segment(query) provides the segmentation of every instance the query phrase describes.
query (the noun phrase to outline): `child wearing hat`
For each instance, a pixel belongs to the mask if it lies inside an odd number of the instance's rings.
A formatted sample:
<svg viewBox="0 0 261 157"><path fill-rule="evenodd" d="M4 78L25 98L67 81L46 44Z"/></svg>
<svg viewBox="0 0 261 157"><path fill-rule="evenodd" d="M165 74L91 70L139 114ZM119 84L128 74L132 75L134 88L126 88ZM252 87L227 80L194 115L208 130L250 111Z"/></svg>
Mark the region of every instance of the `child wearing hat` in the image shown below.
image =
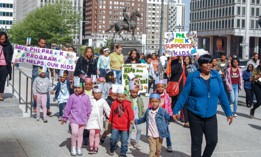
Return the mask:
<svg viewBox="0 0 261 157"><path fill-rule="evenodd" d="M92 110L91 114L86 127L89 131L89 154L97 154L100 140L100 133L103 129L103 121L104 117L103 114L104 112L107 116L108 117L110 113L110 108L108 104L105 99L102 98L102 94L103 88L102 90L102 85L98 84L100 85L95 85L93 89L93 98L91 98Z"/></svg>
<svg viewBox="0 0 261 157"><path fill-rule="evenodd" d="M85 83L84 87L84 91L86 95L88 95L91 99L92 95L93 82L92 78L87 77L85 78L84 79L84 83Z"/></svg>
<svg viewBox="0 0 261 157"><path fill-rule="evenodd" d="M105 99L107 99L107 98L109 94L110 88L111 90L112 85L115 85L116 83L116 73L112 71L111 71L107 73L105 77L105 82L107 83L104 83L104 88L102 97Z"/></svg>
<svg viewBox="0 0 261 157"><path fill-rule="evenodd" d="M109 95L106 100L108 104L110 107L111 108L113 101L115 101L117 98L117 91L118 85L112 84L111 89L109 91ZM108 117L106 117L105 126L105 130L102 135L100 141L101 144L103 144L105 140L105 139L107 136L108 135L111 133L112 128L110 123L109 122Z"/></svg>
<svg viewBox="0 0 261 157"><path fill-rule="evenodd" d="M91 113L92 107L89 96L87 96L84 92L84 81L78 77L74 77L74 94L72 94L69 98L65 107L63 116L62 120L62 124L65 124L70 118L71 134L71 155L74 156L78 155L81 156L82 154L82 150L81 150L83 139L83 132L88 120ZM78 145L76 147L76 140Z"/></svg>
<svg viewBox="0 0 261 157"><path fill-rule="evenodd" d="M155 92L161 96L160 107L161 107L166 110L169 114L171 117L173 113L171 107L171 100L169 95L165 90L165 89L167 85L167 79L163 79L159 80L156 79L155 83L156 85L156 90ZM172 152L173 151L172 148L172 144L170 135L166 138L167 146L167 150L168 152ZM149 107L151 107L151 104L149 104Z"/></svg>
<svg viewBox="0 0 261 157"><path fill-rule="evenodd" d="M134 116L136 120L137 119L141 118L144 114L144 104L142 99L138 96L138 93L139 89L137 85L136 87L135 84L132 80L130 83L129 81L129 86L130 94L128 98L127 98L132 104L132 108L134 112ZM141 134L142 129L141 125L136 124L136 136L135 141L133 147L137 149L137 150L141 150L141 145L140 147L139 142ZM134 127L135 126L131 125L129 133L129 136L128 141L130 147L131 145L131 135L134 128Z"/></svg>
<svg viewBox="0 0 261 157"><path fill-rule="evenodd" d="M60 121L62 120L63 112L65 106L67 101L68 101L70 94L74 93L73 92L71 88L71 82L67 79L68 73L68 71L66 70L60 70L59 73L59 81L55 87L51 92L51 94L54 94L55 92L55 100L58 100L59 111L59 115L58 120Z"/></svg>
<svg viewBox="0 0 261 157"><path fill-rule="evenodd" d="M120 156L122 157L126 157L126 154L128 150L128 136L131 122L133 125L134 116L132 106L130 101L126 100L126 93L124 89L124 86L119 85L117 91L117 98L112 104L109 120L112 125L112 133L110 141L110 148L109 155L113 156L115 151L117 142L120 136L121 140L121 145Z"/></svg>
<svg viewBox="0 0 261 157"><path fill-rule="evenodd" d="M152 93L149 98L149 101L151 105L151 107L147 109L144 116L138 119L135 119L135 124L140 124L146 122L146 136L148 137L150 153L149 151L149 157L156 157L154 156L160 157L163 139L169 136L168 121L170 119L170 115L168 114L166 110L161 107L160 106L161 101L161 97L160 95L156 93Z"/></svg>
<svg viewBox="0 0 261 157"><path fill-rule="evenodd" d="M39 76L36 77L33 83L33 91L34 99L37 103L37 114L36 118L38 122L40 119L40 109L42 105L43 113L43 120L46 124L47 122L47 109L46 105L47 99L47 95L51 90L52 86L50 81L46 76L47 67L45 66L43 66L41 70L39 67Z"/></svg>

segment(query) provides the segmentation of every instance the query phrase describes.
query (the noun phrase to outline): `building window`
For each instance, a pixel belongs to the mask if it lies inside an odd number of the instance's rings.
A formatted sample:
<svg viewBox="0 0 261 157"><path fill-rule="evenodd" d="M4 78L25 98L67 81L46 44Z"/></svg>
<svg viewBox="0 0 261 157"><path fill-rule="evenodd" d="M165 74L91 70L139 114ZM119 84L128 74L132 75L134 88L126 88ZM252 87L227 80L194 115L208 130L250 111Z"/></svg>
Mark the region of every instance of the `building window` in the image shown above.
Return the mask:
<svg viewBox="0 0 261 157"><path fill-rule="evenodd" d="M254 20L251 20L251 24L250 28L253 29L254 29Z"/></svg>
<svg viewBox="0 0 261 157"><path fill-rule="evenodd" d="M255 16L255 8L251 8L251 16Z"/></svg>
<svg viewBox="0 0 261 157"><path fill-rule="evenodd" d="M237 19L237 28L240 28L240 19Z"/></svg>
<svg viewBox="0 0 261 157"><path fill-rule="evenodd" d="M242 7L242 16L245 16L245 7Z"/></svg>
<svg viewBox="0 0 261 157"><path fill-rule="evenodd" d="M241 8L239 7L237 7L237 15L240 15Z"/></svg>
<svg viewBox="0 0 261 157"><path fill-rule="evenodd" d="M254 4L255 4L255 0L252 0L251 3Z"/></svg>
<svg viewBox="0 0 261 157"><path fill-rule="evenodd" d="M245 28L245 20L243 18L242 23L242 28Z"/></svg>
<svg viewBox="0 0 261 157"><path fill-rule="evenodd" d="M256 16L259 16L259 8L256 8Z"/></svg>

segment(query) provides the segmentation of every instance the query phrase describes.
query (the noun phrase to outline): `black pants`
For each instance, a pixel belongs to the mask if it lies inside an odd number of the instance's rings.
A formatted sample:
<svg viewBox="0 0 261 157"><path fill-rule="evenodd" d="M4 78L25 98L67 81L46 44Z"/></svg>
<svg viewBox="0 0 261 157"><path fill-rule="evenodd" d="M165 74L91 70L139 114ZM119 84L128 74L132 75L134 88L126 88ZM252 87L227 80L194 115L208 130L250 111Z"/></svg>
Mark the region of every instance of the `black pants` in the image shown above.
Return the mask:
<svg viewBox="0 0 261 157"><path fill-rule="evenodd" d="M206 146L202 157L211 157L212 154L215 149L218 140L218 136L217 131L218 130L217 125L217 119L215 114L214 116L207 118L202 118L193 114L193 113L188 110L188 114L190 126L191 142L192 140L191 149L191 157L201 157L201 150L203 134L205 135L206 141Z"/></svg>
<svg viewBox="0 0 261 157"><path fill-rule="evenodd" d="M253 87L254 91L257 101L258 102L254 104L253 109L253 113L261 104L261 86L256 84L254 84Z"/></svg>
<svg viewBox="0 0 261 157"><path fill-rule="evenodd" d="M248 106L252 106L253 102L253 99L254 93L253 89L245 89L246 95L246 105Z"/></svg>
<svg viewBox="0 0 261 157"><path fill-rule="evenodd" d="M5 86L7 75L8 77L8 71L6 66L0 66L0 93L4 93Z"/></svg>
<svg viewBox="0 0 261 157"><path fill-rule="evenodd" d="M171 97L172 101L171 103L171 107L173 110L178 99L178 96L173 96L175 97Z"/></svg>
<svg viewBox="0 0 261 157"><path fill-rule="evenodd" d="M184 122L186 123L190 122L188 120L188 113L187 106L188 104L186 103L183 107L182 111L183 109L184 118Z"/></svg>

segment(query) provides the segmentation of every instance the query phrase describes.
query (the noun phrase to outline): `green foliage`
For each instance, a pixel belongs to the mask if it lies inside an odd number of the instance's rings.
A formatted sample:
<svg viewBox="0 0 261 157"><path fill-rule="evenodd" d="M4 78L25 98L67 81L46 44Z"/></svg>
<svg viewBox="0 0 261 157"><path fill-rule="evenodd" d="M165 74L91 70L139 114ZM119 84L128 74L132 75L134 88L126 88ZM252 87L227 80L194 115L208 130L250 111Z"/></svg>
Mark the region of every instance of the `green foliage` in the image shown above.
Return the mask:
<svg viewBox="0 0 261 157"><path fill-rule="evenodd" d="M81 46L80 49L80 55L83 56L86 48L88 46Z"/></svg>
<svg viewBox="0 0 261 157"><path fill-rule="evenodd" d="M55 3L56 4L48 4L41 8L39 8L32 12L23 20L13 25L9 33L10 39L12 43L21 44L25 44L27 36L32 38L32 45L37 45L37 40L41 37L45 37L49 43L55 43L59 44L72 43L72 34L78 33L79 30L75 27L79 25L79 15L73 8L71 3L67 0L63 0Z"/></svg>

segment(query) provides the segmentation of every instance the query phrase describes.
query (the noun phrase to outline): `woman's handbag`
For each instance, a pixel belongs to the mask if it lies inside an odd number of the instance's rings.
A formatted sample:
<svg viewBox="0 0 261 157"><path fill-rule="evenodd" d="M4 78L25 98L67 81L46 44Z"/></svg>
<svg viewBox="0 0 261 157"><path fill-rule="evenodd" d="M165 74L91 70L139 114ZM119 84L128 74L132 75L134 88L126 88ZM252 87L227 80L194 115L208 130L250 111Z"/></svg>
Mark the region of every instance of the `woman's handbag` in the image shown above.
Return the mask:
<svg viewBox="0 0 261 157"><path fill-rule="evenodd" d="M184 75L184 68L182 68L183 70L181 75L178 81L179 82L169 81L169 82L167 86L167 89L166 90L170 97L177 96L179 94L180 90L179 91L180 82Z"/></svg>

